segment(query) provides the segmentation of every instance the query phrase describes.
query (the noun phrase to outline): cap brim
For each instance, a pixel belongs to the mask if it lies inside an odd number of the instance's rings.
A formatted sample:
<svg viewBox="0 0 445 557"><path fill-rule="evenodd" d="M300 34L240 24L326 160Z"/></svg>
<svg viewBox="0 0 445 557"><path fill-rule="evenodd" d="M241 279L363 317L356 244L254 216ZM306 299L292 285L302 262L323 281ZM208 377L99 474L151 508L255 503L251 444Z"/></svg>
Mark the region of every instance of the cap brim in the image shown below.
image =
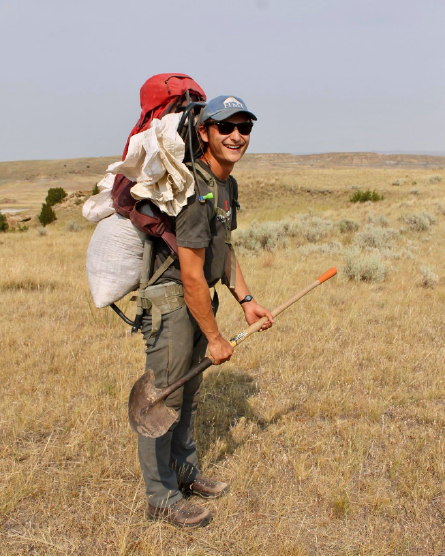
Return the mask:
<svg viewBox="0 0 445 557"><path fill-rule="evenodd" d="M252 113L248 111L242 109L236 108L230 108L219 111L218 113L217 113L209 117L210 118L216 121L221 121L226 119L234 115L234 114L243 113L250 117L252 120L257 121L257 120L256 116Z"/></svg>

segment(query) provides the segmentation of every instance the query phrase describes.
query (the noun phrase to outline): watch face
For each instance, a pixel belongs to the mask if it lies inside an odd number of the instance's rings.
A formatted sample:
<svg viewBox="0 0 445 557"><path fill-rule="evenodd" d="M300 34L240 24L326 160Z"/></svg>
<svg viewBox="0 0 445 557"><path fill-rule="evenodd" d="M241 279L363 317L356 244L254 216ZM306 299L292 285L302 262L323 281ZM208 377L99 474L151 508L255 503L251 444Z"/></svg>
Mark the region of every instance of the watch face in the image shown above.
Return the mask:
<svg viewBox="0 0 445 557"><path fill-rule="evenodd" d="M253 298L253 296L249 295L247 295L240 303L242 304L246 302L250 302Z"/></svg>

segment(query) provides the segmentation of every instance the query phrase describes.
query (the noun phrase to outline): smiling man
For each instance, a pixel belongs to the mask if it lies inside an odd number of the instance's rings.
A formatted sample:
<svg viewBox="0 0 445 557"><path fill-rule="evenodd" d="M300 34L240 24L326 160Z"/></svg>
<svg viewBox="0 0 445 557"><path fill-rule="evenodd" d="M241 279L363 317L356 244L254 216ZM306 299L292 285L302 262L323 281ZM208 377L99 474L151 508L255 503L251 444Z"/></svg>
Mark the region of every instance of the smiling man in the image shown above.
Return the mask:
<svg viewBox="0 0 445 557"><path fill-rule="evenodd" d="M218 305L217 294L211 297L210 288L220 281L227 285L244 312L247 323L251 324L265 316L269 319L260 330L268 329L273 323L273 316L253 298L244 278L230 241L230 234L237 226L238 186L230 172L247 150L255 117L239 97L221 96L210 101L201 113L199 131L203 146L201 159L196 162L198 188L175 220L179 260L164 272L153 288L175 288L176 298L183 296L184 304L162 317L162 325L156 335L152 335L151 315L144 315L143 332L147 347L147 367L154 370L156 387L163 388L180 378L193 366L204 358L207 347L215 365L228 361L233 353L232 345L220 333L215 316ZM193 527L206 525L212 518L209 510L192 504L182 496L194 495L208 499L218 498L229 490L227 483L204 477L199 472L196 446L193 440L193 429L202 378L200 374L166 398L166 404L178 412L179 418L165 435L154 440L139 435L139 458L146 485L149 519L163 518L176 525ZM163 264L169 252L160 239L156 247L155 271Z"/></svg>

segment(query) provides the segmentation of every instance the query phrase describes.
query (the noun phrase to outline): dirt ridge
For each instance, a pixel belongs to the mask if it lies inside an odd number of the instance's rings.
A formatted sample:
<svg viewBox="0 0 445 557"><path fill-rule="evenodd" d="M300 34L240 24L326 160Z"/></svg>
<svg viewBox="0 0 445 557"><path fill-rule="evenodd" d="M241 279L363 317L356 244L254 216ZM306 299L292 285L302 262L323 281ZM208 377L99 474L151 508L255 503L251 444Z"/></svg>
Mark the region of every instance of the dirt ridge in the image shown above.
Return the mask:
<svg viewBox="0 0 445 557"><path fill-rule="evenodd" d="M247 154L244 159L240 161L239 166L247 167L251 165L294 166L302 165L323 166L370 166L374 167L415 166L424 167L445 166L445 156L406 154L384 154L369 152L333 152L326 153L303 155L295 155L284 153L266 154ZM84 177L104 175L109 164L120 160L120 155L105 157L89 157L73 159L0 162L0 182L18 181L55 180L76 175L80 175Z"/></svg>

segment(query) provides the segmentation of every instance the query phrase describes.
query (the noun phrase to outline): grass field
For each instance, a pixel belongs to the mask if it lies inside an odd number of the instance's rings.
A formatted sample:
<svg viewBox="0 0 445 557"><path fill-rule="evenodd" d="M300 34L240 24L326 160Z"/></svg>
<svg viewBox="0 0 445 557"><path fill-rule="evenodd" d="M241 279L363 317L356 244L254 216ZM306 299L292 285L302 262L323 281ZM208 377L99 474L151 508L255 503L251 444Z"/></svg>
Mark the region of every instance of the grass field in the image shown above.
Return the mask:
<svg viewBox="0 0 445 557"><path fill-rule="evenodd" d="M239 258L254 297L272 309L334 265L340 273L279 317L271 331L253 337L237 348L230 363L207 370L195 433L203 472L230 482L232 491L220 501L202 503L214 511L214 521L204 530L178 530L162 522L150 523L145 518L146 501L137 458L136 437L128 425L126 404L131 385L145 369L142 336L131 336L129 328L110 311L93 308L85 273L85 254L94 226L82 220L80 206L57 210L58 220L41 232L36 224L26 232L0 234L1 372L0 437L0 554L254 555L339 554L443 554L445 510L444 406L445 200L443 168L409 167L295 166L270 160L261 164L245 164L237 171L242 209L236 234ZM227 338L244 329L241 310L222 286L218 288L222 300L218 323ZM369 189L385 196L381 202L352 204L349 199L355 191ZM130 315L135 311L129 300L120 303Z"/></svg>

